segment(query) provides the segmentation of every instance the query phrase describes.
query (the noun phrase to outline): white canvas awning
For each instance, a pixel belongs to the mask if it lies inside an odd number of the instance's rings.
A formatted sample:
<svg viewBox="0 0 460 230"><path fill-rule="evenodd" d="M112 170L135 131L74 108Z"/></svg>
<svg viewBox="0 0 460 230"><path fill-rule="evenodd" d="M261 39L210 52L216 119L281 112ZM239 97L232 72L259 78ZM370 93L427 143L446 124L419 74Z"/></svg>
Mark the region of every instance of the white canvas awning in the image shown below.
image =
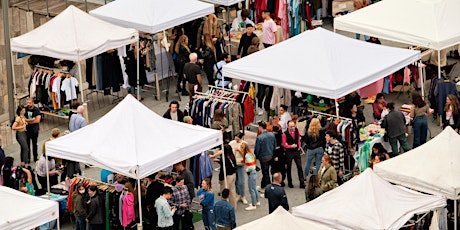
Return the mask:
<svg viewBox="0 0 460 230"><path fill-rule="evenodd" d="M214 5L195 0L166 0L117 0L109 3L94 10L90 11L90 14L103 20L121 26L128 28L134 28L140 31L150 33L156 33L210 14L214 12Z"/></svg>
<svg viewBox="0 0 460 230"><path fill-rule="evenodd" d="M70 160L90 164L135 178L143 178L171 165L196 155L203 151L210 149L222 143L222 134L220 130L215 130L174 121L163 118L146 107L132 96L129 95L109 112L97 121L83 128L62 137L46 143L47 155Z"/></svg>
<svg viewBox="0 0 460 230"><path fill-rule="evenodd" d="M460 140L460 136L449 126L435 137L424 144L410 151L391 159L378 164L374 167L375 173L387 181L423 192L431 194L435 194L444 196L450 199L456 200L460 198L460 150L459 146Z"/></svg>
<svg viewBox="0 0 460 230"><path fill-rule="evenodd" d="M223 73L225 77L241 79L308 93L319 96L335 99L368 85L420 59L420 52L404 49L389 47L363 42L334 33L321 28L317 28L303 33L278 44L230 63L223 67Z"/></svg>
<svg viewBox="0 0 460 230"><path fill-rule="evenodd" d="M334 19L334 29L363 34L376 37L387 40L439 50L441 50L460 43L460 27L457 25L460 20L460 1L456 0L384 0L376 3L357 11Z"/></svg>
<svg viewBox="0 0 460 230"><path fill-rule="evenodd" d="M228 6L230 6L237 3L241 2L243 0L201 0L203 1L219 5Z"/></svg>
<svg viewBox="0 0 460 230"><path fill-rule="evenodd" d="M48 200L26 194L4 186L0 186L0 229L5 230L16 230L33 229L43 224L59 218L59 207L58 202Z"/></svg>
<svg viewBox="0 0 460 230"><path fill-rule="evenodd" d="M428 195L406 189L399 188L382 179L374 173L371 169L367 169L360 175L343 184L343 185L324 194L314 200L293 209L293 215L324 224L336 229L347 230L390 229L398 229L405 225L408 220L415 214L423 213L446 206L446 202L444 198L439 196Z"/></svg>
<svg viewBox="0 0 460 230"><path fill-rule="evenodd" d="M96 18L71 5L65 10L51 20L37 28L23 35L11 39L11 47L12 51L45 56L74 61L80 61L97 55L111 49L115 49L138 41L138 32L134 29L123 28L106 22Z"/></svg>

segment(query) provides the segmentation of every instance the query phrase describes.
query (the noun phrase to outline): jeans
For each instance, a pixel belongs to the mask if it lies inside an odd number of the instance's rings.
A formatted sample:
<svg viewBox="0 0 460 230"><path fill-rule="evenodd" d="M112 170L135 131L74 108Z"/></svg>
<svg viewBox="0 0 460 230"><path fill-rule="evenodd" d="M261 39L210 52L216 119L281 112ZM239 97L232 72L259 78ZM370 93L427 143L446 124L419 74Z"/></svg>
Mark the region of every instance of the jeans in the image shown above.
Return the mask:
<svg viewBox="0 0 460 230"><path fill-rule="evenodd" d="M392 150L392 155L393 157L399 155L399 151L397 142L399 141L399 143L405 152L409 151L411 149L408 144L407 142L407 138L405 133L395 137L391 137L389 138L389 142L391 146Z"/></svg>
<svg viewBox="0 0 460 230"><path fill-rule="evenodd" d="M369 40L370 37L366 35L364 35L364 39L365 41ZM355 35L357 40L360 40L360 34L356 33L356 35Z"/></svg>
<svg viewBox="0 0 460 230"><path fill-rule="evenodd" d="M31 158L30 156L30 152L31 148L30 145L30 141L32 141L33 153L34 161L37 161L38 159L38 149L37 143L38 137L38 133L30 132L26 132L27 136L27 143L29 151L29 159Z"/></svg>
<svg viewBox="0 0 460 230"><path fill-rule="evenodd" d="M256 170L252 170L248 175L248 185L249 191L251 198L251 203L254 207L259 199L259 195L256 188L257 175L257 171Z"/></svg>
<svg viewBox="0 0 460 230"><path fill-rule="evenodd" d="M75 216L76 220L75 226L75 230L86 230L86 225L85 216Z"/></svg>
<svg viewBox="0 0 460 230"><path fill-rule="evenodd" d="M236 194L241 196L242 197L246 196L245 195L245 167L243 166L237 166L236 175Z"/></svg>
<svg viewBox="0 0 460 230"><path fill-rule="evenodd" d="M318 175L318 173L321 163L322 158L324 154L324 150L323 147L317 147L319 148L311 149L307 149L307 160L306 164L304 168L304 174L305 178L309 176L308 175L310 170L312 160L315 159L316 166L315 164L315 166L316 170L315 175Z"/></svg>
<svg viewBox="0 0 460 230"><path fill-rule="evenodd" d="M271 183L269 172L270 172L269 167L270 169L270 160L266 161L265 160L261 160L260 162L262 174L261 187L261 188L265 188L265 186Z"/></svg>
<svg viewBox="0 0 460 230"><path fill-rule="evenodd" d="M413 147L411 148L415 148L425 143L426 143L428 130L428 121L426 116L424 115L420 116L418 116L414 118L413 125L413 134L414 138L413 143Z"/></svg>
<svg viewBox="0 0 460 230"><path fill-rule="evenodd" d="M316 14L316 18L314 19L318 20L321 20L321 10L322 12L321 8L318 8Z"/></svg>
<svg viewBox="0 0 460 230"><path fill-rule="evenodd" d="M216 226L215 223L213 207L203 207L202 212L202 217L203 223L205 227L205 230L216 230Z"/></svg>
<svg viewBox="0 0 460 230"><path fill-rule="evenodd" d="M104 224L91 224L90 222L89 226L89 230L104 230L105 228Z"/></svg>
<svg viewBox="0 0 460 230"><path fill-rule="evenodd" d="M20 153L21 162L28 164L30 163L30 159L29 148L27 140L27 136L26 132L16 131L16 139L20 146L21 152L20 150L21 155Z"/></svg>
<svg viewBox="0 0 460 230"><path fill-rule="evenodd" d="M301 163L301 159L299 150L294 152L286 152L286 156L287 162L286 160L287 168L287 176L288 184L291 185L292 185L292 172L291 168L292 164L292 160L294 160L295 164L296 164L298 176L300 183L300 185L304 185L303 174Z"/></svg>

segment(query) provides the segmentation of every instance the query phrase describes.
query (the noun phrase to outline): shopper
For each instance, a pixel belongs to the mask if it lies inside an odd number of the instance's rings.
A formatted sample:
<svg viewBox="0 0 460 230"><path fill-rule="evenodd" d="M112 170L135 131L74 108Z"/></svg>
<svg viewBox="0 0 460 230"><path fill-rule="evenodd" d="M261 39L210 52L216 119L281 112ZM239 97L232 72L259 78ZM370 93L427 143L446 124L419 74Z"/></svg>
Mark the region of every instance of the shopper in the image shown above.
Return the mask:
<svg viewBox="0 0 460 230"><path fill-rule="evenodd" d="M169 108L163 115L164 118L176 121L183 122L184 118L184 114L183 113L179 108L179 102L174 100L170 102L169 107Z"/></svg>
<svg viewBox="0 0 460 230"><path fill-rule="evenodd" d="M30 195L35 196L35 189L33 183L33 176L30 170L26 168L19 166L16 168L16 176L20 175L20 177L15 179L18 180L19 188L18 190L21 192L26 193ZM18 170L22 170L21 174L17 172Z"/></svg>
<svg viewBox="0 0 460 230"><path fill-rule="evenodd" d="M173 223L174 221L173 228L174 230L178 230L180 225L182 230L193 229L193 221L192 223L193 216L191 212L190 213L191 199L187 187L184 183L184 178L178 175L175 180L176 184L173 188L173 193L171 197L168 201L170 205L176 208L176 210L173 216Z"/></svg>
<svg viewBox="0 0 460 230"><path fill-rule="evenodd" d="M208 81L208 85L213 85L214 83L214 73L213 68L216 62L215 50L215 46L212 42L212 38L210 34L207 33L202 35L202 46L200 49L201 56L204 60L203 65L203 69L206 75Z"/></svg>
<svg viewBox="0 0 460 230"><path fill-rule="evenodd" d="M427 117L430 113L430 108L426 102L423 99L420 94L414 93L412 96L412 101L413 105L411 108L410 117L412 121L413 133L413 148L415 148L426 143L428 131L428 121Z"/></svg>
<svg viewBox="0 0 460 230"><path fill-rule="evenodd" d="M41 114L40 110L36 107L35 107L33 99L29 98L27 101L26 111L25 118L25 122L27 123L26 130L27 137L27 141L29 152L29 154L31 150L30 141L32 141L32 144L34 161L35 163L38 159L38 148L37 144L39 133L39 125L41 121ZM29 160L30 158L30 153L29 155Z"/></svg>
<svg viewBox="0 0 460 230"><path fill-rule="evenodd" d="M217 86L220 87L230 88L231 86L231 78L226 77L226 78L223 79L222 71L223 67L224 66L231 61L231 57L230 54L226 53L224 53L219 57L220 61L214 65L213 69L217 79ZM212 83L208 83L209 86Z"/></svg>
<svg viewBox="0 0 460 230"><path fill-rule="evenodd" d="M282 138L282 145L285 150L286 154L286 158L287 168L286 166L287 174L288 186L293 189L292 174L292 169L291 171L292 163L293 159L295 163L297 168L298 179L299 179L300 188L305 188L304 175L301 163L300 148L301 147L300 134L299 130L295 126L295 121L289 121L287 130L283 133Z"/></svg>
<svg viewBox="0 0 460 230"><path fill-rule="evenodd" d="M253 38L258 36L253 33L253 25L249 24L247 25L246 26L246 33L242 34L238 48L237 58L240 59L238 58L244 57L248 55L248 48L251 46Z"/></svg>
<svg viewBox="0 0 460 230"><path fill-rule="evenodd" d="M326 151L328 155L331 159L332 165L337 173L338 183L341 184L342 182L340 178L343 176L344 170L344 157L345 149L338 139L335 132L327 130L325 136L326 142L330 144Z"/></svg>
<svg viewBox="0 0 460 230"><path fill-rule="evenodd" d="M226 144L224 146L224 151L225 157L218 160L220 165L219 179L221 194L224 188L226 188L230 191L229 197L229 201L232 206L236 209L237 205L236 188L235 184L236 178L236 159L234 154L230 145ZM214 158L222 154L222 150L218 150L215 154L210 155L210 157ZM224 178L226 179L226 185ZM224 169L226 173L224 174Z"/></svg>
<svg viewBox="0 0 460 230"><path fill-rule="evenodd" d="M315 161L315 175L317 175L321 164L321 160L324 153L324 147L326 143L325 136L325 130L321 126L320 120L317 118L313 118L310 123L307 132L305 136L305 140L307 151L307 159L306 164L304 168L304 177L306 181L310 170L311 165L313 158Z"/></svg>
<svg viewBox="0 0 460 230"><path fill-rule="evenodd" d="M395 110L393 101L387 104L389 112L385 117L382 122L381 127L385 129L389 138L389 141L392 148L392 155L396 157L399 153L398 142L405 152L409 151L411 149L408 144L406 134L405 132L406 128L406 120L403 113L401 111Z"/></svg>
<svg viewBox="0 0 460 230"><path fill-rule="evenodd" d="M305 194L306 202L312 201L313 200L320 196L323 192L321 189L319 182L319 177L316 175L311 175L309 179L308 185L306 191L305 189Z"/></svg>
<svg viewBox="0 0 460 230"><path fill-rule="evenodd" d="M156 211L158 214L158 220L156 229L163 230L172 230L174 225L173 216L177 208L174 206L171 207L168 202L168 201L172 196L173 190L169 187L165 187L163 193L164 194L155 200L155 205Z"/></svg>
<svg viewBox="0 0 460 230"><path fill-rule="evenodd" d="M60 172L60 171L56 169L55 161L54 157L48 156L47 158L45 152L40 158L38 162L38 166L36 170L38 181L40 183L42 191L46 191L53 186L57 184L58 184L58 179ZM49 182L49 186L48 188L47 177L46 163L48 166ZM48 160L45 159L48 158Z"/></svg>
<svg viewBox="0 0 460 230"><path fill-rule="evenodd" d="M86 218L86 222L89 223L89 229L94 230L103 230L104 228L104 224L103 226L104 220L104 207L100 200L98 193L98 188L95 186L90 186L88 192L90 199L87 203L88 205L88 214Z"/></svg>
<svg viewBox="0 0 460 230"><path fill-rule="evenodd" d="M76 131L77 130L86 126L86 121L84 117L85 107L82 105L81 105L77 107L77 113L73 114L70 119L69 122L69 131L72 132Z"/></svg>
<svg viewBox="0 0 460 230"><path fill-rule="evenodd" d="M237 201L240 201L239 200L244 204L248 204L248 202L245 197L245 163L245 157L244 152L241 151L241 146L244 142L246 144L248 143L241 138L245 137L243 132L240 132L235 135L234 140L230 141L229 144L232 148L233 152L235 156L237 168L236 171L236 187Z"/></svg>
<svg viewBox="0 0 460 230"><path fill-rule="evenodd" d="M385 101L385 97L382 93L378 93L376 97L376 99L374 103L373 104L373 115L376 120L381 120L382 118L382 113L385 108L386 110L387 102Z"/></svg>
<svg viewBox="0 0 460 230"><path fill-rule="evenodd" d="M86 208L85 198L86 196L86 190L83 184L81 183L79 184L78 184L76 189L72 194L72 207L73 213L75 217L75 230L86 230L86 223L85 219L87 215Z"/></svg>
<svg viewBox="0 0 460 230"><path fill-rule="evenodd" d="M180 162L173 165L174 170L182 177L184 178L184 182L187 187L190 197L190 198L192 201L195 196L195 192L194 187L195 189L194 182L194 178L192 173L189 169L185 168L183 164Z"/></svg>
<svg viewBox="0 0 460 230"><path fill-rule="evenodd" d="M230 230L236 228L236 223L235 210L233 206L228 202L229 195L230 193L229 189L224 189L221 194L222 196L222 200L216 202L214 206L215 219L216 227L217 225L217 230Z"/></svg>
<svg viewBox="0 0 460 230"><path fill-rule="evenodd" d="M276 24L270 16L270 11L266 10L264 10L262 15L263 21L264 19L263 26L263 44L265 48L267 48L277 43L278 43L277 38L278 35L277 28Z"/></svg>
<svg viewBox="0 0 460 230"><path fill-rule="evenodd" d="M269 184L265 189L265 198L267 198L269 203L269 214L273 212L275 210L280 206L281 206L287 211L289 210L289 206L287 197L286 193L284 189L281 185L282 178L280 173L275 173L273 176L273 183Z"/></svg>
<svg viewBox="0 0 460 230"><path fill-rule="evenodd" d="M15 184L15 181L12 175L14 172L14 158L10 156L6 156L5 159L3 166L2 166L0 174L3 176L3 186L5 186L13 189L17 189L17 184Z"/></svg>
<svg viewBox="0 0 460 230"><path fill-rule="evenodd" d="M279 110L279 117L280 115L279 125L281 126L282 130L283 133L287 131L288 127L288 122L291 121L291 114L286 110L288 110L288 106L284 105L280 105Z"/></svg>
<svg viewBox="0 0 460 230"><path fill-rule="evenodd" d="M279 125L273 125L272 127L273 131L272 132L274 135L276 140L276 144L277 144L273 153L272 161L270 162L271 168L271 175L272 175L277 172L278 172L282 175L283 181L282 181L280 186L285 187L284 179L286 178L286 155L284 149L281 144L282 144L282 138L283 134Z"/></svg>
<svg viewBox="0 0 460 230"><path fill-rule="evenodd" d="M258 127L260 134L256 139L254 151L255 156L259 160L262 170L262 174L261 189L265 188L266 185L270 184L270 162L272 159L274 151L277 145L275 137L273 133L267 131L267 124L263 121L258 122Z"/></svg>
<svg viewBox="0 0 460 230"><path fill-rule="evenodd" d="M191 52L189 46L189 40L187 36L185 35L181 35L178 40L175 46L175 53L177 56L177 62L178 66L176 68L178 77L177 86L177 92L182 92L183 97L184 96L188 96L189 94L187 91L186 83L187 79L184 75L184 65L190 61L189 56ZM181 87L181 83L182 81L182 85Z"/></svg>
<svg viewBox="0 0 460 230"><path fill-rule="evenodd" d="M255 210L257 205L260 205L259 196L257 189L256 182L257 180L256 159L255 155L251 151L247 143L242 143L238 152L244 155L245 169L245 171L248 176L248 185L249 191L251 198L251 204L244 210Z"/></svg>
<svg viewBox="0 0 460 230"><path fill-rule="evenodd" d="M205 178L202 182L201 187L198 191L197 194L200 204L202 208L202 217L205 230L216 230L215 222L214 217L214 195L212 187L210 178Z"/></svg>
<svg viewBox="0 0 460 230"><path fill-rule="evenodd" d="M459 117L460 119L460 103L458 99L455 95L451 94L449 94L446 98L446 103L442 116L443 128L450 126L457 132L458 132L460 124Z"/></svg>
<svg viewBox="0 0 460 230"><path fill-rule="evenodd" d="M330 156L325 154L322 158L322 164L319 173L320 186L323 192L326 192L335 188L336 187L337 179L337 173L335 169L332 164L332 160Z"/></svg>
<svg viewBox="0 0 460 230"><path fill-rule="evenodd" d="M27 125L25 114L26 114L26 108L22 106L18 106L16 111L16 115L17 115L12 126L12 130L16 130L16 139L20 146L20 152L21 166L26 167L27 167L30 162L29 146L28 141L26 129Z"/></svg>
<svg viewBox="0 0 460 230"><path fill-rule="evenodd" d="M190 62L186 63L183 70L184 74L185 77L188 82L188 87L190 100L191 102L192 98L195 94L195 92L202 92L202 83L201 68L196 64L197 60L197 54L195 53L190 53L189 58Z"/></svg>
<svg viewBox="0 0 460 230"><path fill-rule="evenodd" d="M158 174L156 173L153 174L148 176L147 179L145 202L146 206L145 207L147 218L149 219L150 223L153 227L154 230L157 225L158 221L158 215L155 206L155 202L159 197L163 195L165 187L161 182L157 180Z"/></svg>

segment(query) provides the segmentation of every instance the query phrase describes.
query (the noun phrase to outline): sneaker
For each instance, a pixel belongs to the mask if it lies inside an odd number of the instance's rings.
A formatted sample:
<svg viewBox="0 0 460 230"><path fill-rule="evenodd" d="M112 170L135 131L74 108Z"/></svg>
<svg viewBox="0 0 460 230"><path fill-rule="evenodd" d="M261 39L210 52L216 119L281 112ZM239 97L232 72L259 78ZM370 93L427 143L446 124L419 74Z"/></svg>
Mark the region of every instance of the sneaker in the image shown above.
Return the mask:
<svg viewBox="0 0 460 230"><path fill-rule="evenodd" d="M241 202L244 204L248 204L248 202L245 197L241 197Z"/></svg>
<svg viewBox="0 0 460 230"><path fill-rule="evenodd" d="M259 108L257 114L260 116L264 114L264 110Z"/></svg>
<svg viewBox="0 0 460 230"><path fill-rule="evenodd" d="M265 197L264 193L261 193L260 196L261 198L265 198Z"/></svg>
<svg viewBox="0 0 460 230"><path fill-rule="evenodd" d="M259 200L258 202L257 200L256 206L260 206L261 205Z"/></svg>
<svg viewBox="0 0 460 230"><path fill-rule="evenodd" d="M258 208L256 206L250 205L244 209L248 211L256 210Z"/></svg>

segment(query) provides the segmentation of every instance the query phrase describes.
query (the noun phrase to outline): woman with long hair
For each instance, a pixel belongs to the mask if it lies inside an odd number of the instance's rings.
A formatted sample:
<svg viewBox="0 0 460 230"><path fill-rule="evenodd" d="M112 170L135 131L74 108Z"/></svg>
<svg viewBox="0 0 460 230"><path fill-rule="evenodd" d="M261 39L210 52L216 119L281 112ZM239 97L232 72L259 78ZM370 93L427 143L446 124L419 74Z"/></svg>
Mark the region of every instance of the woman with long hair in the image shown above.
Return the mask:
<svg viewBox="0 0 460 230"><path fill-rule="evenodd" d="M459 126L459 112L460 104L458 99L455 95L451 94L449 94L446 98L446 104L444 108L443 117L442 115L443 121L443 128L450 126L457 132L458 132Z"/></svg>
<svg viewBox="0 0 460 230"><path fill-rule="evenodd" d="M308 185L305 191L306 202L312 201L314 199L320 196L323 192L320 187L318 175L311 175L309 179Z"/></svg>
<svg viewBox="0 0 460 230"><path fill-rule="evenodd" d="M208 81L208 85L214 85L213 67L216 62L215 53L215 48L212 42L212 38L211 35L206 33L202 37L202 46L200 49L201 55L204 60L203 67L204 71L206 74Z"/></svg>
<svg viewBox="0 0 460 230"><path fill-rule="evenodd" d="M227 131L228 127L228 122L225 117L224 112L220 109L216 109L214 112L214 117L211 126L212 129L220 130L222 131L224 143L228 143L231 141L231 137L230 132Z"/></svg>
<svg viewBox="0 0 460 230"><path fill-rule="evenodd" d="M257 205L260 205L259 196L256 186L257 176L256 163L256 159L255 155L250 149L248 144L246 143L242 143L239 152L240 152L244 155L245 163L245 170L248 176L248 187L251 198L251 204L245 209L248 210L255 210Z"/></svg>
<svg viewBox="0 0 460 230"><path fill-rule="evenodd" d="M16 130L16 139L20 146L21 151L20 155L21 161L21 166L28 168L27 167L30 162L29 149L27 141L26 127L27 125L25 114L26 112L26 108L22 106L18 106L16 111L16 115L17 115L12 126L12 130Z"/></svg>
<svg viewBox="0 0 460 230"><path fill-rule="evenodd" d="M177 89L178 92L182 92L182 95L187 96L188 94L187 90L186 89L186 79L185 79L183 71L184 65L190 61L189 58L190 53L191 53L188 42L189 40L187 36L185 35L181 35L177 43L174 50L177 55L177 65L178 63L177 72L178 76ZM182 80L182 87L180 84Z"/></svg>
<svg viewBox="0 0 460 230"><path fill-rule="evenodd" d="M236 163L236 159L231 146L225 143L223 150L220 150L215 153L210 155L211 159L223 154L224 152L225 158L223 159L216 159L213 161L218 161L220 165L219 180L220 188L220 192L222 192L224 188L228 188L230 192L229 198L229 202L236 210L237 206L236 188L235 184L236 180L236 171L237 167ZM225 187L225 178L227 183ZM226 178L224 175L224 168L225 172Z"/></svg>
<svg viewBox="0 0 460 230"><path fill-rule="evenodd" d="M413 133L413 148L415 148L425 143L426 143L428 130L428 121L427 117L430 113L430 108L426 102L423 99L420 94L414 93L412 96L412 103L415 104L411 107L410 116L412 121Z"/></svg>
<svg viewBox="0 0 460 230"><path fill-rule="evenodd" d="M213 209L214 205L214 195L212 187L210 178L206 178L202 181L201 186L201 187L197 192L197 196L202 207L202 217L205 230L216 230L216 228L214 218L214 213Z"/></svg>
<svg viewBox="0 0 460 230"><path fill-rule="evenodd" d="M334 189L337 182L337 173L335 169L332 164L332 160L330 156L326 154L322 156L322 162L321 167L319 172L320 186L320 187L324 193L325 192Z"/></svg>
<svg viewBox="0 0 460 230"><path fill-rule="evenodd" d="M321 163L321 159L324 153L324 147L326 143L325 138L325 133L322 127L318 118L313 118L311 121L305 136L305 141L307 148L307 160L306 164L304 168L304 178L307 179L310 169L312 160L315 159L316 165L316 170L315 174L318 175L319 168Z"/></svg>

